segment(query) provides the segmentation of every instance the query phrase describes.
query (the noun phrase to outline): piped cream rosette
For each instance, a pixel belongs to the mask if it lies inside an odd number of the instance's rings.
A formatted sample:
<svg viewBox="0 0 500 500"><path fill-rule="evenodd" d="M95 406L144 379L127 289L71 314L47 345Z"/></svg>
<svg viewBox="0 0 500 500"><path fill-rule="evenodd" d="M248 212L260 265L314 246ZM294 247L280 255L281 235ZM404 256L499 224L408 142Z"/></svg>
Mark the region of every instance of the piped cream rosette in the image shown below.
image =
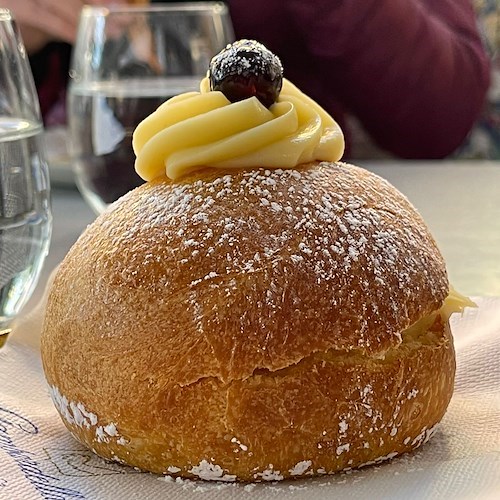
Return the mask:
<svg viewBox="0 0 500 500"><path fill-rule="evenodd" d="M135 167L138 174L147 181L165 175L173 181L202 167L229 168L251 168L257 166L271 168L291 168L310 161L338 161L342 156L344 149L344 138L340 127L327 112L290 82L284 79L278 101L267 109L255 96L232 104L220 91L210 91L209 82L206 77L200 84L200 92L184 93L168 100L138 125L133 136L133 146L136 157Z"/></svg>

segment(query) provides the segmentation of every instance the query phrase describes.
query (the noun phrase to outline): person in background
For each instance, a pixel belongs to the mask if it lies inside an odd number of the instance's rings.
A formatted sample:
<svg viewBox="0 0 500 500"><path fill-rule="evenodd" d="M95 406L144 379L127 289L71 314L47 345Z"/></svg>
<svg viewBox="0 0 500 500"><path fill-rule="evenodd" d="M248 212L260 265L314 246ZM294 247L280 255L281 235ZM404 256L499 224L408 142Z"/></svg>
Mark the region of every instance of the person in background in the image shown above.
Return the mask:
<svg viewBox="0 0 500 500"><path fill-rule="evenodd" d="M255 38L281 57L287 78L322 105L344 128L347 146L346 157L356 157L346 116L354 116L376 145L386 153L405 158L442 158L454 152L464 140L480 114L489 84L489 60L477 29L475 14L470 0L308 0L289 0L285 2L274 0L227 0L237 38ZM23 25L26 19L21 15L23 7L32 14L30 27L51 35L31 47L32 36L23 31L28 50L39 49L32 56L33 71L38 74L36 58L43 56L42 75L35 74L46 123L53 117L59 103L63 89L67 72L70 48L57 46L58 60L51 58L54 40L72 43L76 28L75 18L83 2L79 0L3 0ZM46 19L36 13L43 8L51 15ZM92 0L86 3L102 3L97 0ZM54 74L63 75L55 81Z"/></svg>
<svg viewBox="0 0 500 500"><path fill-rule="evenodd" d="M255 37L281 57L287 78L325 107L344 129L348 145L355 145L346 122L347 115L353 115L376 145L387 153L404 158L441 158L450 154L462 143L480 114L490 79L489 59L477 29L477 20L470 0L318 0L281 2L270 0L228 0L237 37ZM351 157L358 155L353 147L347 154Z"/></svg>

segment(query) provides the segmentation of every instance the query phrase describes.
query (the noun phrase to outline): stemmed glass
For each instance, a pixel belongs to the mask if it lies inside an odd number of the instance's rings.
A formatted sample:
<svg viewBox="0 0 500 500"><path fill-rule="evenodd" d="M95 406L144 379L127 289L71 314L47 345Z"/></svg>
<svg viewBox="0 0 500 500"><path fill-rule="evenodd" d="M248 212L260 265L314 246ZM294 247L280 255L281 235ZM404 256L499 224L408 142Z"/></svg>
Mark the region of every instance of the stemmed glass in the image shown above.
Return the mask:
<svg viewBox="0 0 500 500"><path fill-rule="evenodd" d="M0 348L4 345L6 339L11 330L12 322L33 291L47 253L51 231L51 216L49 198L49 183L43 138L43 129L37 96L27 56L16 25L9 11L0 7Z"/></svg>
<svg viewBox="0 0 500 500"><path fill-rule="evenodd" d="M100 213L113 201L142 182L135 172L131 138L136 125L157 108L162 102L179 93L199 89L199 81L206 74L211 57L233 40L232 27L226 6L218 2L200 2L156 5L99 7L83 7L72 61L68 105L72 158L77 184L82 194L95 212Z"/></svg>

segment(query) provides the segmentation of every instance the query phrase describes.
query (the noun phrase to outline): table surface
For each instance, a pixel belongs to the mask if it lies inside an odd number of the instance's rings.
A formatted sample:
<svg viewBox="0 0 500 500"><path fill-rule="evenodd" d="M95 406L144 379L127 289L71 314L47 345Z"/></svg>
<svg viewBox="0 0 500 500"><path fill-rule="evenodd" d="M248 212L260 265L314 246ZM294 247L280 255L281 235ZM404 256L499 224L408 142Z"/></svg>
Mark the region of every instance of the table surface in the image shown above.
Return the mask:
<svg viewBox="0 0 500 500"><path fill-rule="evenodd" d="M430 161L424 162L388 161L382 162L360 162L360 165L384 177L402 191L418 209L428 224L446 260L451 283L461 292L473 296L500 296L500 162L476 161ZM40 299L49 274L61 260L82 231L96 217L76 189L54 187L52 191L53 217L53 233L50 251L34 295L26 307L31 307Z"/></svg>

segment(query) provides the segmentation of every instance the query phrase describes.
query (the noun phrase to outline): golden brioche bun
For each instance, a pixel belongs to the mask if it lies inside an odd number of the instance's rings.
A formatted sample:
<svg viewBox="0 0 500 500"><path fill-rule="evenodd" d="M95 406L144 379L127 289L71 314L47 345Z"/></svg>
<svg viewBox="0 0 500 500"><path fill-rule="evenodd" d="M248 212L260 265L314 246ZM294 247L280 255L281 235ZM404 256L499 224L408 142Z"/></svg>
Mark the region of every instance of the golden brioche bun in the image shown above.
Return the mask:
<svg viewBox="0 0 500 500"><path fill-rule="evenodd" d="M257 481L329 473L392 457L415 448L427 440L444 413L452 394L455 366L453 345L447 321L436 315L449 291L444 261L421 217L402 194L380 177L352 165L315 162L290 170L217 171L209 168L174 183L162 178L145 184L124 196L89 226L61 264L50 293L42 337L43 364L54 401L70 433L100 456L153 472L205 479ZM425 326L406 329L426 317Z"/></svg>

